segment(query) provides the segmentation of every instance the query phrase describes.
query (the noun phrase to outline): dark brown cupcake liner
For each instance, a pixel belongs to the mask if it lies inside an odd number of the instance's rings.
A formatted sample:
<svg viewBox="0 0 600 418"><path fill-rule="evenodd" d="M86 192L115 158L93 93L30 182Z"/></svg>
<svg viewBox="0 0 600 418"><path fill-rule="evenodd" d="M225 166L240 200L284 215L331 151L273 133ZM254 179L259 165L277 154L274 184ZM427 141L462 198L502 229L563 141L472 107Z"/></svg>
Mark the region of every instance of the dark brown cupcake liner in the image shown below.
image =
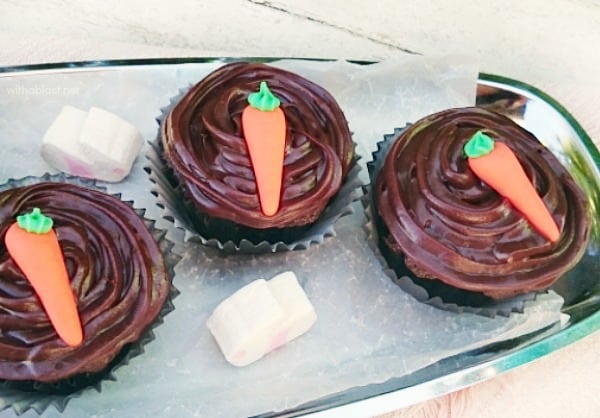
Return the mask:
<svg viewBox="0 0 600 418"><path fill-rule="evenodd" d="M163 156L160 128L157 137L151 142L146 157L148 161L145 169L154 185L152 192L157 198L157 204L163 211L163 218L173 222L175 227L184 231L184 241L191 241L215 248L227 253L254 254L271 253L305 249L314 244L322 244L326 237L335 236L334 224L341 218L354 212L351 204L360 199L362 193L359 173L361 169L358 161L360 157L356 156L341 188L331 199L317 220L311 224L303 227L266 230L261 230L244 227L231 222L202 214L185 196L175 175ZM170 111L180 100L188 89L184 89L176 96L171 99L169 105L162 109L157 121L159 128ZM237 235L239 231L249 237L259 237L257 239L227 237Z"/></svg>
<svg viewBox="0 0 600 418"><path fill-rule="evenodd" d="M135 208L132 201L122 201L130 206L140 217L158 244L164 258L170 282L169 293L163 306L158 315L147 329L143 331L139 339L132 343L125 345L113 360L102 371L91 373L83 373L51 383L31 381L18 381L0 380L0 411L11 408L18 416L32 409L40 415L51 406L62 412L71 399L82 396L89 391L101 392L103 381L115 381L114 371L128 364L131 359L144 353L144 346L155 339L153 330L164 321L164 316L174 310L173 300L179 292L173 285L174 270L181 257L172 250L174 245L166 236L166 231L155 228L155 221L145 218L145 209ZM10 189L45 182L67 183L106 192L105 188L96 184L93 180L59 174L46 174L42 176L31 176L20 179L9 179L6 184L0 185L0 192ZM109 195L121 199L121 195L117 193Z"/></svg>
<svg viewBox="0 0 600 418"><path fill-rule="evenodd" d="M526 302L535 300L538 294L543 294L548 292L531 292L522 294L503 300L494 300L480 293L463 290L450 286L438 280L424 279L417 277L405 266L403 258L390 254L381 237L384 226L377 215L376 204L373 194L373 186L387 154L395 140L409 125L403 128L395 128L393 134L384 135L384 140L377 143L377 150L372 153L372 160L367 163L370 185L364 186L361 202L365 211L366 219L365 229L369 243L376 256L382 264L384 272L401 288L420 302L448 311L458 313L466 312L489 317L502 316L507 317L514 313L523 313Z"/></svg>

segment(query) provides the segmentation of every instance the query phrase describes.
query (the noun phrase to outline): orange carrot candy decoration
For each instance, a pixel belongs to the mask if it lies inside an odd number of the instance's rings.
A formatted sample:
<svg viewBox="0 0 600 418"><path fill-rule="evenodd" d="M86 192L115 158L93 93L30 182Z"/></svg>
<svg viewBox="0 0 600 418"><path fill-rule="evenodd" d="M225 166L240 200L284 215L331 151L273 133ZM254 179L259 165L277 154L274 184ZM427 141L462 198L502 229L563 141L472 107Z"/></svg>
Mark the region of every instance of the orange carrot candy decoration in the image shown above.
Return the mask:
<svg viewBox="0 0 600 418"><path fill-rule="evenodd" d="M83 336L81 324L59 241L52 227L53 223L52 219L42 214L39 208L34 208L31 213L23 215L17 217L17 221L10 226L5 235L5 243L7 251L33 287L58 335L68 345L74 347L82 344Z"/></svg>
<svg viewBox="0 0 600 418"><path fill-rule="evenodd" d="M282 181L286 133L286 125L284 113L280 107L280 100L272 94L264 80L260 85L259 92L249 94L248 99L249 105L245 107L242 113L242 128L254 172L261 209L264 215L269 216L275 215L279 209Z"/></svg>
<svg viewBox="0 0 600 418"><path fill-rule="evenodd" d="M512 150L504 143L496 141L481 131L477 131L464 146L464 151L468 158L469 167L480 179L502 196L509 200L512 205L523 214L528 221L540 234L553 243L558 241L560 234L559 230L548 209L524 171L519 161Z"/></svg>

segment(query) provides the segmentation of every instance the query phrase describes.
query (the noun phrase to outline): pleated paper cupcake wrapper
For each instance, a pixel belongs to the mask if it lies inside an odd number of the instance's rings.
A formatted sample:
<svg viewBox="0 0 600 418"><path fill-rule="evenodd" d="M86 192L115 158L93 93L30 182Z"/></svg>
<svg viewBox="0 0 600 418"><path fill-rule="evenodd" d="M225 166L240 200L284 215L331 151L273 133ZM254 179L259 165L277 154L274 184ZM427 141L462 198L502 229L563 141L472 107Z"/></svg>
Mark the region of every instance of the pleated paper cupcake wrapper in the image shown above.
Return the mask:
<svg viewBox="0 0 600 418"><path fill-rule="evenodd" d="M157 138L152 142L146 155L148 163L145 169L154 185L152 192L157 198L157 203L163 211L163 217L174 223L175 227L184 231L184 241L194 241L210 247L216 248L226 253L254 254L271 253L305 249L314 244L320 244L328 237L335 235L334 224L342 217L353 213L352 203L360 199L362 192L361 188L362 184L359 178L360 166L357 162L360 157L357 156L340 189L327 205L317 220L313 223L290 233L290 238L273 241L263 240L257 243L246 238L227 240L196 228L192 217L204 217L184 195L175 175L163 157L160 128L164 119L188 90L180 90L180 94L171 99L169 105L161 110L162 114L157 120L159 126ZM217 219L206 215L207 220Z"/></svg>
<svg viewBox="0 0 600 418"><path fill-rule="evenodd" d="M18 416L32 409L40 415L51 406L62 412L72 398L83 396L89 391L102 392L102 381L115 381L114 371L128 364L131 359L144 353L144 346L155 338L153 330L163 322L164 316L173 311L174 307L172 301L179 293L173 284L174 269L181 257L172 251L174 244L166 238L166 231L155 228L155 222L144 217L145 209L134 208L133 202L125 201L143 219L144 223L158 244L164 258L170 282L169 293L165 302L158 315L149 327L143 331L138 340L125 346L109 364L103 370L93 373L84 373L52 383L28 381L16 381L0 380L0 411L11 407ZM0 192L10 189L45 182L69 183L100 191L105 192L103 187L96 185L96 181L58 174L46 174L40 177L28 177L20 179L9 179L7 183L0 185ZM120 199L119 193L110 195Z"/></svg>
<svg viewBox="0 0 600 418"><path fill-rule="evenodd" d="M361 200L366 216L365 228L369 244L382 264L385 273L401 288L420 302L433 306L440 309L457 313L467 312L488 317L502 316L507 317L514 313L523 313L526 302L535 300L539 294L548 292L531 292L518 295L507 299L496 301L477 293L456 289L437 280L421 279L412 274L400 260L388 260L384 254L386 250L380 239L380 227L373 192L374 185L378 174L383 165L386 156L395 140L408 125L403 128L396 128L393 134L385 135L383 141L378 142L377 150L373 153L372 160L367 163L370 184L363 188L364 193ZM477 302L473 304L465 303L458 303L454 300L444 300L445 294L457 293Z"/></svg>

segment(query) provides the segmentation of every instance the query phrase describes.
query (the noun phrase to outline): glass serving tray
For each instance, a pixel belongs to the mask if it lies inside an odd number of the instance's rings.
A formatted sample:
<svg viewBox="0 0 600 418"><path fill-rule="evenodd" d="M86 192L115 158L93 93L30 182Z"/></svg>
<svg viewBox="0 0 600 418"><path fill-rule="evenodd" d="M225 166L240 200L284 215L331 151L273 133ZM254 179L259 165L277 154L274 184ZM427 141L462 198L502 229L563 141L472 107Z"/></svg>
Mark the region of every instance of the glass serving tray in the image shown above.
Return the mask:
<svg viewBox="0 0 600 418"><path fill-rule="evenodd" d="M507 115L540 138L559 158L586 192L593 212L592 238L586 255L578 265L554 286L553 290L565 300L562 310L568 320L534 331L455 351L424 366L377 382L366 382L306 400L298 404L263 409L261 413L248 414L263 417L311 415L319 417L334 416L367 416L400 408L444 394L487 379L557 350L600 329L600 256L597 251L600 240L600 170L600 155L591 139L567 110L543 92L525 83L490 74L480 74L477 84L477 106L486 107ZM44 111L40 95L62 96L69 105L69 95L92 95L100 89L116 86L84 85L86 90L82 92L80 87L53 85L52 80L64 80L69 74L131 72L152 78L158 74L183 72L202 66L215 66L235 59L200 58L196 59L128 60L47 64L0 68L0 85L9 86L0 95L10 94L9 100L0 102L0 139L2 159L12 158L17 149L9 146L7 138L43 132L47 126L13 127L8 119L2 119L2 114L16 113L25 120L29 119L27 112ZM87 410L75 403L95 394L85 391L66 408L64 413L104 415L119 414L119 410L102 410L110 404L99 401L97 410ZM360 217L350 215L342 224L342 235L352 228L362 228ZM151 194L147 193L147 201L139 203L160 219L160 213ZM153 342L148 345L148 352L121 369L134 368L136 363L152 356L152 346L161 343ZM151 104L156 110L153 117L159 117L161 107L168 103L158 100ZM207 252L212 267L220 261L214 252ZM117 86L124 89L148 88L146 84ZM169 327L169 315L164 323L157 328L157 335L162 327ZM262 58L244 60L270 62L276 59ZM57 409L48 408L45 415L58 414ZM30 173L24 168L16 177L39 173ZM111 110L119 114L120 103L115 103ZM12 410L6 409L0 416L11 416ZM143 181L141 185L150 189L152 183ZM143 134L149 141L153 136L149 131ZM37 80L34 84L26 84L24 79ZM125 190L124 198L132 198ZM176 309L180 296L174 300ZM363 155L363 160L370 160L369 156ZM362 210L357 202L356 211ZM204 255L201 248L196 254Z"/></svg>

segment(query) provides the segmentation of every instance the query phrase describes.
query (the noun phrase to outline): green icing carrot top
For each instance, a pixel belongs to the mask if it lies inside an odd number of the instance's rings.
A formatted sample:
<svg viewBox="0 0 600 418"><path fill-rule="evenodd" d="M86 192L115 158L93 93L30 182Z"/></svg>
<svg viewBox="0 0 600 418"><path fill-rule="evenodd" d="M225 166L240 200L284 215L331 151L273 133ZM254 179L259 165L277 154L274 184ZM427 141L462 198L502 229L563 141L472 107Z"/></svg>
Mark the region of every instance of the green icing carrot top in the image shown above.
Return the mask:
<svg viewBox="0 0 600 418"><path fill-rule="evenodd" d="M495 142L493 139L481 131L477 131L471 138L464 146L464 150L467 157L475 158L483 156L488 154L493 151Z"/></svg>
<svg viewBox="0 0 600 418"><path fill-rule="evenodd" d="M273 95L265 81L261 81L258 92L255 92L248 95L248 103L254 108L258 109L262 111L272 111L279 107L280 103L279 99Z"/></svg>
<svg viewBox="0 0 600 418"><path fill-rule="evenodd" d="M34 208L31 213L29 213L17 216L17 222L20 228L24 229L25 231L37 234L43 234L47 233L52 229L53 225L53 221L51 218L44 215L39 208Z"/></svg>

